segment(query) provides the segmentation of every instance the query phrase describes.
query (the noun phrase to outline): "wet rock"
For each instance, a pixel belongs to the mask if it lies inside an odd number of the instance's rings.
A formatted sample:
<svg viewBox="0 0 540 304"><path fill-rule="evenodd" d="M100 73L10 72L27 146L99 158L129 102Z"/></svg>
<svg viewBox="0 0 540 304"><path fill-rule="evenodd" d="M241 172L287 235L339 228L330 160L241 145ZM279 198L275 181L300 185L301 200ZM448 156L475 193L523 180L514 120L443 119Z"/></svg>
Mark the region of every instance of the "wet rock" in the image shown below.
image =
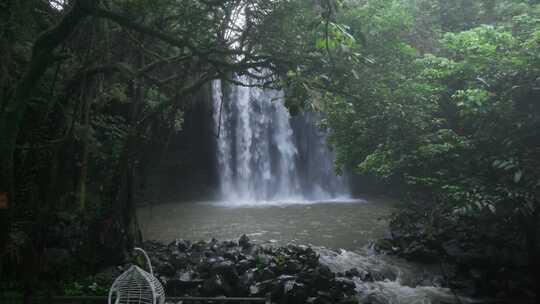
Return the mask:
<svg viewBox="0 0 540 304"><path fill-rule="evenodd" d="M249 288L250 295L256 295L260 294L260 289L258 285L259 284L252 284Z"/></svg>
<svg viewBox="0 0 540 304"><path fill-rule="evenodd" d="M199 252L191 252L189 255L189 260L190 264L192 264L196 265L202 262L203 258L203 254Z"/></svg>
<svg viewBox="0 0 540 304"><path fill-rule="evenodd" d="M236 258L239 262L240 261L247 259L252 259L254 258L250 255L247 255L241 252L235 252Z"/></svg>
<svg viewBox="0 0 540 304"><path fill-rule="evenodd" d="M190 248L191 244L190 242L182 239L176 241L177 249L182 252L184 252L188 250Z"/></svg>
<svg viewBox="0 0 540 304"><path fill-rule="evenodd" d="M351 280L347 278L341 277L335 279L338 288L343 292L348 295L353 295L357 292L355 292L356 284Z"/></svg>
<svg viewBox="0 0 540 304"><path fill-rule="evenodd" d="M192 293L189 292L197 288L203 284L203 280L194 278L194 274L191 272L184 272L179 275L179 278L173 279L167 281L165 287L167 295L174 296L181 296Z"/></svg>
<svg viewBox="0 0 540 304"><path fill-rule="evenodd" d="M256 283L254 279L254 270L250 269L240 276L240 280L242 285L248 287Z"/></svg>
<svg viewBox="0 0 540 304"><path fill-rule="evenodd" d="M350 278L355 277L360 277L360 271L356 268L352 268L352 269L345 271L344 275Z"/></svg>
<svg viewBox="0 0 540 304"><path fill-rule="evenodd" d="M202 241L198 241L198 242L192 244L191 247L192 252L201 252L207 248L207 246L206 242Z"/></svg>
<svg viewBox="0 0 540 304"><path fill-rule="evenodd" d="M434 275L430 280L430 282L431 286L440 287L446 286L447 284L446 279L441 275Z"/></svg>
<svg viewBox="0 0 540 304"><path fill-rule="evenodd" d="M181 269L186 267L186 266L190 264L190 258L186 255L188 254L178 251L176 251L171 254L169 259L171 264L177 269Z"/></svg>
<svg viewBox="0 0 540 304"><path fill-rule="evenodd" d="M246 249L252 246L248 237L245 234L240 237L238 243L241 248Z"/></svg>
<svg viewBox="0 0 540 304"><path fill-rule="evenodd" d="M345 271L344 276L348 278L360 278L362 281L367 282L372 282L374 281L373 277L370 272L369 272L365 270L359 270L356 268L352 268L352 269Z"/></svg>
<svg viewBox="0 0 540 304"><path fill-rule="evenodd" d="M332 300L332 295L328 292L318 291L313 295L316 297L314 301L314 304L326 304L330 303L334 304L335 303L333 299Z"/></svg>
<svg viewBox="0 0 540 304"><path fill-rule="evenodd" d="M318 296L320 297L315 297L315 298L312 303L315 304L334 304L333 300L329 297L324 297Z"/></svg>
<svg viewBox="0 0 540 304"><path fill-rule="evenodd" d="M264 281L253 284L249 287L250 291L251 296L264 296L267 294L272 292L272 291L275 287L277 283L275 280L268 280Z"/></svg>
<svg viewBox="0 0 540 304"><path fill-rule="evenodd" d="M311 286L317 290L323 291L327 291L331 288L332 284L331 282L332 276L326 273L324 269L321 273L320 269L311 270L303 272L298 275L298 281L304 284Z"/></svg>
<svg viewBox="0 0 540 304"><path fill-rule="evenodd" d="M335 277L335 274L331 271L329 267L325 265L320 265L316 270L319 277L326 278L330 279Z"/></svg>
<svg viewBox="0 0 540 304"><path fill-rule="evenodd" d="M234 263L230 261L223 261L214 264L211 269L211 273L217 275L219 275L230 284L236 284L239 280L239 276L236 267Z"/></svg>
<svg viewBox="0 0 540 304"><path fill-rule="evenodd" d="M204 250L202 253L203 256L207 258L214 258L218 256L218 255L214 254L216 253L210 250Z"/></svg>
<svg viewBox="0 0 540 304"><path fill-rule="evenodd" d="M394 252L394 245L392 240L390 239L380 239L376 241L374 245L375 250L379 252L388 253Z"/></svg>
<svg viewBox="0 0 540 304"><path fill-rule="evenodd" d="M201 292L204 296L213 296L224 295L225 293L223 282L219 276L215 275L203 281Z"/></svg>
<svg viewBox="0 0 540 304"><path fill-rule="evenodd" d="M273 260L273 257L267 254L260 254L256 256L255 259L256 266L260 268L263 267L270 265L270 264Z"/></svg>
<svg viewBox="0 0 540 304"><path fill-rule="evenodd" d="M361 304L386 304L387 302L381 297L374 295L370 295L366 297L361 299L359 302Z"/></svg>
<svg viewBox="0 0 540 304"><path fill-rule="evenodd" d="M288 275L282 275L278 277L278 280L283 282L286 281L293 281L297 279L297 277L296 276Z"/></svg>
<svg viewBox="0 0 540 304"><path fill-rule="evenodd" d="M226 241L222 242L223 247L228 248L233 248L238 246L238 243L234 241L230 240L231 241Z"/></svg>
<svg viewBox="0 0 540 304"><path fill-rule="evenodd" d="M217 239L213 238L212 238L208 244L208 247L213 247L211 246L218 245L219 243L219 241Z"/></svg>
<svg viewBox="0 0 540 304"><path fill-rule="evenodd" d="M287 274L297 274L301 269L301 265L299 261L297 260L289 260L285 262L283 268L283 272Z"/></svg>
<svg viewBox="0 0 540 304"><path fill-rule="evenodd" d="M240 261L236 264L236 265L238 273L241 274L245 273L248 270L255 267L256 265L255 260L251 259L245 259Z"/></svg>
<svg viewBox="0 0 540 304"><path fill-rule="evenodd" d="M358 276L362 281L367 282L373 282L374 280L374 279L371 273L367 271L363 270L361 270L359 276Z"/></svg>
<svg viewBox="0 0 540 304"><path fill-rule="evenodd" d="M305 303L307 300L309 296L309 292L307 287L303 284L292 281L288 281L284 286L284 303Z"/></svg>
<svg viewBox="0 0 540 304"><path fill-rule="evenodd" d="M344 299L345 298L345 294L342 291L338 286L332 286L332 287L329 291L334 302L338 302Z"/></svg>
<svg viewBox="0 0 540 304"><path fill-rule="evenodd" d="M208 277L210 274L212 267L212 263L207 260L202 260L198 265L196 269L197 269L198 273L203 277Z"/></svg>
<svg viewBox="0 0 540 304"><path fill-rule="evenodd" d="M191 244L187 241L179 240L167 245L154 245L148 252L151 258L157 260L156 272L166 287L167 294L179 296L187 295L192 296L264 296L269 293L275 303L357 303L350 301L355 292L355 285L351 278L359 278L366 281L373 280L371 273L353 268L338 276L328 267L319 263L319 257L314 250L306 246L289 245L285 247L262 246L251 243L247 236L242 236L237 243L233 241L219 242L215 239L208 242L201 241Z"/></svg>
<svg viewBox="0 0 540 304"><path fill-rule="evenodd" d="M271 287L269 292L271 296L272 301L279 303L282 303L285 295L285 286L286 282L281 282L271 281L270 283Z"/></svg>
<svg viewBox="0 0 540 304"><path fill-rule="evenodd" d="M238 253L234 251L229 250L222 253L222 257L227 260L229 260L236 263L239 259L238 258Z"/></svg>
<svg viewBox="0 0 540 304"><path fill-rule="evenodd" d="M305 271L299 274L298 275L298 281L302 283L310 285L314 285L315 280L317 279L317 275L314 269L309 271Z"/></svg>
<svg viewBox="0 0 540 304"><path fill-rule="evenodd" d="M177 250L177 246L176 241L177 240L170 242L167 246L168 251L173 251Z"/></svg>
<svg viewBox="0 0 540 304"><path fill-rule="evenodd" d="M156 271L161 275L168 277L172 277L175 275L176 271L174 267L168 262L164 262L156 268Z"/></svg>
<svg viewBox="0 0 540 304"><path fill-rule="evenodd" d="M357 304L359 303L357 298L355 297L348 297L338 302L340 304Z"/></svg>
<svg viewBox="0 0 540 304"><path fill-rule="evenodd" d="M264 281L272 279L276 277L276 275L273 271L268 268L263 268L265 269L257 269L254 274L254 279L257 281Z"/></svg>

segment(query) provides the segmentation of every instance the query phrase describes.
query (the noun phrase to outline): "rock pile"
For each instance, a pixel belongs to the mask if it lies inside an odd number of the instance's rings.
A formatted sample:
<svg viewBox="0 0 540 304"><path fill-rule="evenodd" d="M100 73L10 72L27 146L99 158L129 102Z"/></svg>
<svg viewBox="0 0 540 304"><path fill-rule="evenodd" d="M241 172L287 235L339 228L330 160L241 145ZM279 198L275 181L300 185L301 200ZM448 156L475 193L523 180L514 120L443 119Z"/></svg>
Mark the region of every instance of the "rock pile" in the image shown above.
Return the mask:
<svg viewBox="0 0 540 304"><path fill-rule="evenodd" d="M254 244L244 235L237 241L218 241L214 239L208 242L193 242L182 240L177 240L167 245L152 241L146 242L143 247L148 253L154 266L156 276L162 281L168 296L196 296L263 297L270 294L273 303L312 303L316 304L333 303L357 303L355 284L347 274L336 274L319 262L319 257L313 249L307 246L293 245L282 247L273 247Z"/></svg>

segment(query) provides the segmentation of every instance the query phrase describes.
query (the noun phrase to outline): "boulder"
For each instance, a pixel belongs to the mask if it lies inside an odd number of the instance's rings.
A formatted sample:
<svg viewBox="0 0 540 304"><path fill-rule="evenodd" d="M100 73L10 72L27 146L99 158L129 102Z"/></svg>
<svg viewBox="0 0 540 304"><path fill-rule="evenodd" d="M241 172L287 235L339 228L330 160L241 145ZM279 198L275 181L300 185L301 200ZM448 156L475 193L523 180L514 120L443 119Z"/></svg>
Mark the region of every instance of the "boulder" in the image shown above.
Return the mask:
<svg viewBox="0 0 540 304"><path fill-rule="evenodd" d="M301 271L302 265L301 267L301 263L297 260L293 259L286 261L283 266L283 272L287 274L296 274Z"/></svg>
<svg viewBox="0 0 540 304"><path fill-rule="evenodd" d="M192 244L191 247L191 251L194 252L201 252L207 248L207 246L206 242L202 241L198 241L198 242Z"/></svg>
<svg viewBox="0 0 540 304"><path fill-rule="evenodd" d="M358 304L359 302L358 303L358 298L353 296L352 296L341 300L341 301L337 302L340 304Z"/></svg>
<svg viewBox="0 0 540 304"><path fill-rule="evenodd" d="M240 237L238 242L239 246L243 248L243 249L247 249L252 246L248 237L245 234Z"/></svg>
<svg viewBox="0 0 540 304"><path fill-rule="evenodd" d="M206 277L210 276L213 264L207 260L203 260L197 265L196 269L200 275L202 277Z"/></svg>
<svg viewBox="0 0 540 304"><path fill-rule="evenodd" d="M309 296L309 292L308 288L304 284L293 281L287 281L284 286L284 290L283 303L288 303L292 304L301 303L305 303Z"/></svg>
<svg viewBox="0 0 540 304"><path fill-rule="evenodd" d="M212 265L211 270L211 274L218 275L219 275L226 281L230 284L236 284L239 280L239 275L237 271L236 267L234 263L230 261L222 261Z"/></svg>
<svg viewBox="0 0 540 304"><path fill-rule="evenodd" d="M244 273L248 270L255 267L256 265L255 260L251 259L245 259L240 261L235 265L239 274L243 274Z"/></svg>
<svg viewBox="0 0 540 304"><path fill-rule="evenodd" d="M337 276L331 269L319 262L319 257L314 250L307 246L289 245L285 247L262 246L251 243L248 237L244 235L236 242L232 241L220 242L214 239L208 242L201 241L193 243L179 239L167 245L151 243L152 247L147 249L152 260L156 261L155 266L157 275L163 283L169 296L227 296L231 297L246 296L263 296L270 294L274 303L312 303L316 304L339 303L356 303L353 298L356 294L353 278L371 282L374 275L379 280L379 274L356 269L351 269Z"/></svg>
<svg viewBox="0 0 540 304"><path fill-rule="evenodd" d="M237 252L233 250L228 250L226 251L222 251L222 254L221 254L224 259L229 260L235 262L236 262L239 260L238 257L238 252Z"/></svg>
<svg viewBox="0 0 540 304"><path fill-rule="evenodd" d="M328 296L316 296L312 302L314 304L334 304L333 300Z"/></svg>
<svg viewBox="0 0 540 304"><path fill-rule="evenodd" d="M188 241L180 239L176 241L177 249L182 252L183 252L187 251L190 247L191 245L190 241Z"/></svg>
<svg viewBox="0 0 540 304"><path fill-rule="evenodd" d="M179 278L172 279L167 281L165 285L166 294L170 296L181 296L192 293L190 291L198 288L202 285L204 281L200 279L194 279L194 272L184 272L179 275Z"/></svg>
<svg viewBox="0 0 540 304"><path fill-rule="evenodd" d="M257 281L264 281L276 278L276 274L271 270L268 268L265 268L261 269L257 269L254 274L254 279Z"/></svg>
<svg viewBox="0 0 540 304"><path fill-rule="evenodd" d="M176 268L177 269L182 269L189 265L190 263L190 257L185 253L181 252L177 250L171 254L169 259L172 266Z"/></svg>
<svg viewBox="0 0 540 304"><path fill-rule="evenodd" d="M353 295L357 292L355 291L356 285L353 280L347 278L341 277L335 278L335 282L337 286L342 292L348 295Z"/></svg>
<svg viewBox="0 0 540 304"><path fill-rule="evenodd" d="M204 281L201 288L201 294L205 296L212 296L225 295L224 285L222 280L221 279L218 275L214 275L204 280Z"/></svg>
<svg viewBox="0 0 540 304"><path fill-rule="evenodd" d="M174 267L169 262L165 262L161 264L156 268L156 272L161 275L168 277L172 277L175 275L176 271Z"/></svg>

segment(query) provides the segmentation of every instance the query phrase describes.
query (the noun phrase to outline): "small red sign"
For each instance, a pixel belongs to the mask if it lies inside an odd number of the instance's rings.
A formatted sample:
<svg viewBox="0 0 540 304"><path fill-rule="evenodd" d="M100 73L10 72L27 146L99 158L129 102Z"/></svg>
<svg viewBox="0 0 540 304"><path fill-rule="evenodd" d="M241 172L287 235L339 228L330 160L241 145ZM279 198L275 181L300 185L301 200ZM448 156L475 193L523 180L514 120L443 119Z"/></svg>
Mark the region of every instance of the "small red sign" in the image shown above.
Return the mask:
<svg viewBox="0 0 540 304"><path fill-rule="evenodd" d="M9 208L8 197L7 193L3 192L0 192L0 210L4 210Z"/></svg>

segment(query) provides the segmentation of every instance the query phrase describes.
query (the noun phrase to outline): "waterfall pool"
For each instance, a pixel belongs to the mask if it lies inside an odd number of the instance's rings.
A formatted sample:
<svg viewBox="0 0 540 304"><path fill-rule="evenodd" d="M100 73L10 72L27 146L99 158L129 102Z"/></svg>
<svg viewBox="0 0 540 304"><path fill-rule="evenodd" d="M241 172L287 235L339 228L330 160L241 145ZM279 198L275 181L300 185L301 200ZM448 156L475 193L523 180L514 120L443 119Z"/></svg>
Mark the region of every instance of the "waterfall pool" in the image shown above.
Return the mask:
<svg viewBox="0 0 540 304"><path fill-rule="evenodd" d="M371 241L383 236L387 229L388 217L396 204L380 197L367 200L299 201L245 202L211 202L171 203L142 207L138 209L139 220L145 238L168 242L178 238L193 240L207 240L214 238L219 240L236 239L243 234L247 234L252 241L280 245L291 243L312 245L319 252L321 261L338 273L354 268L376 274L381 274L381 278L370 282L356 281L360 303L413 304L459 303L447 288L438 287L436 278L440 277L437 267L412 264L393 257L376 255L369 250L368 246ZM460 303L472 303L469 299L460 298Z"/></svg>
<svg viewBox="0 0 540 304"><path fill-rule="evenodd" d="M290 242L337 249L358 250L367 245L369 241L383 236L387 226L387 219L391 212L392 202L380 200L335 200L323 202L309 201L277 201L250 203L246 202L218 202L172 203L144 207L139 209L139 218L145 238L166 241L170 241L179 238L194 240L215 238L220 240L235 239L244 233L257 242L270 242L282 245Z"/></svg>

